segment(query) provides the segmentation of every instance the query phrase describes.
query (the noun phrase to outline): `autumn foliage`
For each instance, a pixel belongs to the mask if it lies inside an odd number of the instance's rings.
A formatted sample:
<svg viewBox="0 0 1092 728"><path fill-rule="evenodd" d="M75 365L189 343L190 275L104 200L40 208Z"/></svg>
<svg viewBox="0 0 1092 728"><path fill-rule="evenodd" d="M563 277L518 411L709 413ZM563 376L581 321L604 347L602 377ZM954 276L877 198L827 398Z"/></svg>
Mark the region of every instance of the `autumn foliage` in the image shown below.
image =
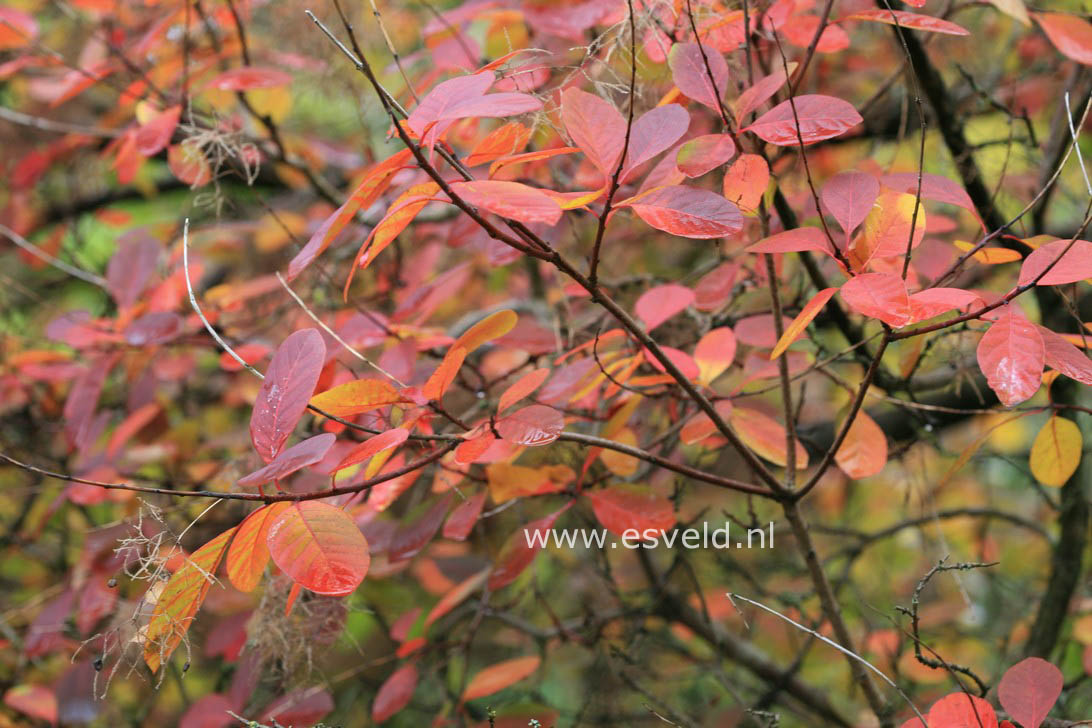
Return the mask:
<svg viewBox="0 0 1092 728"><path fill-rule="evenodd" d="M1087 436L1092 426L1092 185L1085 162L1092 78L1092 26L1077 2L873 0L489 0L294 4L243 0L17 0L0 8L0 295L0 580L0 725L359 726L874 726L910 728L1029 728L1080 725L1092 715L1092 607ZM688 539L713 528L737 534L720 546Z"/></svg>

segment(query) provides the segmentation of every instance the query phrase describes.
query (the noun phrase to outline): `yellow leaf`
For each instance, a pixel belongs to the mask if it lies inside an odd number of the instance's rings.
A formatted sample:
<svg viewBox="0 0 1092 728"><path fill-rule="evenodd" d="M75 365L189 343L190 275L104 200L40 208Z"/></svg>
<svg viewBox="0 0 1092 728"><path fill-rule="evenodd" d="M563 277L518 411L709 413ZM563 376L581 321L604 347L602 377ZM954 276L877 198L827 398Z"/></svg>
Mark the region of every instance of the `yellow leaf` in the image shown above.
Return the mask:
<svg viewBox="0 0 1092 728"><path fill-rule="evenodd" d="M730 417L730 424L744 444L762 458L782 467L786 466L787 462L786 432L784 427L774 419L756 410L738 407L732 410ZM795 463L797 468L805 468L808 464L807 453L798 439L795 443Z"/></svg>
<svg viewBox="0 0 1092 728"><path fill-rule="evenodd" d="M1019 261L1023 258L1018 251L1002 248L984 247L974 253L972 257L979 262L990 265ZM954 243L955 247L964 252L972 250L975 246L967 241L957 240Z"/></svg>
<svg viewBox="0 0 1092 728"><path fill-rule="evenodd" d="M391 385L377 378L351 381L314 396L310 401L311 405L336 416L347 417L399 402L401 398Z"/></svg>
<svg viewBox="0 0 1092 728"><path fill-rule="evenodd" d="M498 504L518 497L557 492L563 489L567 483L575 478L575 474L571 468L561 465L535 468L505 463L492 463L485 468L492 500Z"/></svg>
<svg viewBox="0 0 1092 728"><path fill-rule="evenodd" d="M1031 22L1025 5L1024 0L989 0L990 3L1000 11L1010 16L1025 26L1030 26Z"/></svg>
<svg viewBox="0 0 1092 728"><path fill-rule="evenodd" d="M632 476L637 472L640 462L638 458L617 451L604 448L601 457L603 463L613 474L627 478ZM630 428L625 428L612 438L617 443L634 447L638 445L636 434Z"/></svg>
<svg viewBox="0 0 1092 728"><path fill-rule="evenodd" d="M514 311L505 309L488 316L474 325L459 337L453 344L451 348L462 347L468 355L486 342L504 335L514 328L518 320L518 316Z"/></svg>
<svg viewBox="0 0 1092 728"><path fill-rule="evenodd" d="M1082 437L1079 427L1069 419L1052 416L1038 433L1032 445L1029 460L1032 473L1039 482L1046 486L1061 487L1075 472L1080 462L1082 446Z"/></svg>
<svg viewBox="0 0 1092 728"><path fill-rule="evenodd" d="M144 660L154 673L181 642L207 594L216 571L236 530L234 526L219 535L195 551L171 577L157 600L147 628L144 649Z"/></svg>

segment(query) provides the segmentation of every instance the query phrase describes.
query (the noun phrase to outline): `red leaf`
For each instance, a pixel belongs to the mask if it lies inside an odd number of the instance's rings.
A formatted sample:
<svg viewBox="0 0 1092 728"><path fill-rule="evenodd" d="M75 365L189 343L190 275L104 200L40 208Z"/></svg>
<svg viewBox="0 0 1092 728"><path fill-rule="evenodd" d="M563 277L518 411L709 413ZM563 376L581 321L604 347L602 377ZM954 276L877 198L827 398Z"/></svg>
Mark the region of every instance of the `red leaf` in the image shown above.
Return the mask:
<svg viewBox="0 0 1092 728"><path fill-rule="evenodd" d="M910 321L911 313L909 297L904 280L898 275L891 273L865 273L850 279L841 288L841 296L851 308L862 315L878 319L894 327L901 327Z"/></svg>
<svg viewBox="0 0 1092 728"><path fill-rule="evenodd" d="M249 66L225 71L221 73L209 82L208 87L216 89L230 91L243 91L262 88L270 88L289 84L292 79L291 75L277 69Z"/></svg>
<svg viewBox="0 0 1092 728"><path fill-rule="evenodd" d="M154 345L168 342L176 338L183 333L184 322L178 314L172 312L165 311L146 314L135 320L125 328L124 335L126 342L132 346L143 346Z"/></svg>
<svg viewBox="0 0 1092 728"><path fill-rule="evenodd" d="M333 596L344 596L354 591L366 575L370 562L369 548L366 539L351 518L339 508L317 501L304 501L293 504L278 517L269 530L267 540L271 556L279 568L300 585L318 594Z"/></svg>
<svg viewBox="0 0 1092 728"><path fill-rule="evenodd" d="M722 196L704 189L680 186L667 186L653 189L618 203L617 207L632 207L638 216L652 227L677 236L701 239L709 239L733 236L741 231L743 223L739 208Z"/></svg>
<svg viewBox="0 0 1092 728"><path fill-rule="evenodd" d="M227 712L239 707L233 705L227 697L218 693L212 693L201 697L188 708L179 720L178 728L224 728L239 723Z"/></svg>
<svg viewBox="0 0 1092 728"><path fill-rule="evenodd" d="M330 693L320 688L298 689L276 700L267 707L258 719L259 723L269 723L275 720L282 725L298 728L305 728L316 723L334 709L334 702Z"/></svg>
<svg viewBox="0 0 1092 728"><path fill-rule="evenodd" d="M1087 20L1079 16L1061 13L1031 13L1032 17L1036 20L1053 45L1065 56L1080 63L1087 65L1092 65L1092 27Z"/></svg>
<svg viewBox="0 0 1092 728"><path fill-rule="evenodd" d="M409 431L404 428L395 428L374 436L363 442L347 454L343 458L334 469L335 472L370 459L377 454L400 445L408 439Z"/></svg>
<svg viewBox="0 0 1092 728"><path fill-rule="evenodd" d="M279 480L301 469L319 463L334 443L336 436L329 433L324 433L305 440L281 452L265 466L239 479L236 484L243 487L259 486L274 480Z"/></svg>
<svg viewBox="0 0 1092 728"><path fill-rule="evenodd" d="M39 27L35 19L30 15L13 7L0 7L0 50L18 48L31 42L38 36Z"/></svg>
<svg viewBox="0 0 1092 728"><path fill-rule="evenodd" d="M747 248L747 252L758 253L778 253L808 251L817 251L833 257L833 249L830 242L823 231L818 228L810 227L801 227L788 230L771 236Z"/></svg>
<svg viewBox="0 0 1092 728"><path fill-rule="evenodd" d="M831 178L823 187L820 196L823 206L832 215L848 236L862 223L871 210L880 192L880 184L874 176L866 173L852 171L840 173Z"/></svg>
<svg viewBox="0 0 1092 728"><path fill-rule="evenodd" d="M669 62L675 84L684 95L719 112L720 102L727 88L729 73L728 66L721 54L707 45L702 49L696 43L674 43L669 54ZM715 85L710 79L710 69Z"/></svg>
<svg viewBox="0 0 1092 728"><path fill-rule="evenodd" d="M465 540L477 522L483 508L487 492L483 491L477 495L471 497L452 511L444 525L442 533L444 538L459 541Z"/></svg>
<svg viewBox="0 0 1092 728"><path fill-rule="evenodd" d="M672 528L676 522L673 504L669 499L658 495L646 486L619 483L602 490L585 491L585 495L591 501L594 513L601 524L609 531L619 536L633 536L633 531L637 532L639 538L643 538L646 530L655 531L657 535Z"/></svg>
<svg viewBox="0 0 1092 728"><path fill-rule="evenodd" d="M374 723L382 723L403 709L410 701L418 683L418 672L413 664L407 664L398 669L387 678L380 687L373 703L371 716Z"/></svg>
<svg viewBox="0 0 1092 728"><path fill-rule="evenodd" d="M496 430L503 439L524 445L537 446L548 444L558 438L564 427L564 419L561 413L549 406L538 404L522 408L496 421Z"/></svg>
<svg viewBox="0 0 1092 728"><path fill-rule="evenodd" d="M877 22L918 30L960 36L966 36L971 34L966 29L952 22L926 15L904 11L884 9L874 9L854 13L846 17L847 20L861 20Z"/></svg>
<svg viewBox="0 0 1092 728"><path fill-rule="evenodd" d="M459 604L482 586L490 572L488 568L483 570L469 577L452 588L439 600L426 617L424 621L424 627L426 628L447 614Z"/></svg>
<svg viewBox="0 0 1092 728"><path fill-rule="evenodd" d="M1092 386L1092 361L1062 336L1043 327L1038 327L1039 332L1042 336L1044 344L1044 358L1045 364L1071 378Z"/></svg>
<svg viewBox="0 0 1092 728"><path fill-rule="evenodd" d="M160 243L143 230L136 230L119 238L117 252L111 257L106 274L108 289L120 308L126 308L134 304L146 287L150 276L155 271L161 248Z"/></svg>
<svg viewBox="0 0 1092 728"><path fill-rule="evenodd" d="M258 393L254 406L250 423L251 438L257 453L267 462L272 461L278 454L305 410L313 393L325 360L325 344L317 329L303 329L292 334L280 345L274 355Z"/></svg>
<svg viewBox="0 0 1092 728"><path fill-rule="evenodd" d="M1001 679L997 689L998 698L1003 708L1024 728L1039 728L1060 695L1064 684L1064 677L1059 669L1047 661L1037 657L1029 657L1008 669Z"/></svg>
<svg viewBox="0 0 1092 728"><path fill-rule="evenodd" d="M645 325L647 331L651 331L665 321L684 310L694 302L694 292L689 288L676 284L668 284L653 287L639 297L635 305L635 312L637 316Z"/></svg>
<svg viewBox="0 0 1092 728"><path fill-rule="evenodd" d="M3 702L9 707L35 719L55 724L57 720L57 701L53 691L40 685L22 684L11 688L5 692ZM4 10L0 9L0 14Z"/></svg>
<svg viewBox="0 0 1092 728"><path fill-rule="evenodd" d="M604 176L609 178L615 170L624 144L626 121L614 106L602 98L575 88L570 88L563 91L561 118L567 132L575 144L584 152L588 159Z"/></svg>
<svg viewBox="0 0 1092 728"><path fill-rule="evenodd" d="M702 311L714 311L730 299L740 266L737 262L725 262L701 278L694 288L695 298L694 307Z"/></svg>
<svg viewBox="0 0 1092 728"><path fill-rule="evenodd" d="M1042 373L1045 362L1045 348L1042 336L1037 328L1011 308L1002 314L983 336L977 348L977 359L991 389L996 393L1003 404L1010 407L1026 400L1035 394L1040 387Z"/></svg>
<svg viewBox="0 0 1092 728"><path fill-rule="evenodd" d="M676 164L679 170L688 177L693 178L699 177L729 161L736 154L736 147L730 135L724 134L712 134L697 137L688 141L679 148L676 157Z"/></svg>
<svg viewBox="0 0 1092 728"><path fill-rule="evenodd" d="M543 543L540 539L549 537L549 533L557 519L571 507L572 500L559 510L545 517L528 523L511 534L504 544L493 568L489 573L488 586L489 590L497 590L515 580L530 564L535 556L542 547Z"/></svg>
<svg viewBox="0 0 1092 728"><path fill-rule="evenodd" d="M411 558L421 551L436 534L444 520L450 505L450 496L439 499L420 515L412 520L404 520L392 538L390 546L387 552L389 561L395 562Z"/></svg>
<svg viewBox="0 0 1092 728"><path fill-rule="evenodd" d="M1040 246L1025 259L1022 265L1019 278L1019 285L1023 286L1032 282L1042 274L1035 285L1059 285L1076 282L1092 277L1092 242L1081 240L1072 241L1067 239L1062 239Z"/></svg>
<svg viewBox="0 0 1092 728"><path fill-rule="evenodd" d="M451 185L452 191L468 203L482 210L507 218L528 224L543 223L547 225L555 225L562 215L562 209L555 199L541 190L521 183L495 180L477 180L466 182L458 182Z"/></svg>
<svg viewBox="0 0 1092 728"><path fill-rule="evenodd" d="M983 699L960 692L951 694L936 702L931 708L927 717L930 728L998 728L998 723L996 714L992 706Z"/></svg>
<svg viewBox="0 0 1092 728"><path fill-rule="evenodd" d="M799 144L793 106L795 103L795 116L799 121L800 137L806 145L839 136L862 122L862 118L849 102L835 97L820 95L802 95L780 103L742 131L751 131L768 143L783 146L794 146Z"/></svg>
<svg viewBox="0 0 1092 728"><path fill-rule="evenodd" d="M541 659L537 656L529 656L504 661L491 666L480 671L472 678L461 696L460 701L464 702L493 694L528 677L538 669Z"/></svg>
<svg viewBox="0 0 1092 728"><path fill-rule="evenodd" d="M672 146L687 132L691 121L689 113L677 103L656 107L635 120L632 126L622 174L619 179L623 182L627 181L638 167Z"/></svg>
<svg viewBox="0 0 1092 728"><path fill-rule="evenodd" d="M181 106L176 105L160 112L153 118L140 126L135 135L135 143L137 151L143 156L148 157L154 156L168 146L181 115Z"/></svg>
<svg viewBox="0 0 1092 728"><path fill-rule="evenodd" d="M736 118L742 122L745 117L774 95L784 84L787 79L784 70L778 70L758 80L750 87L742 92L733 104Z"/></svg>
<svg viewBox="0 0 1092 728"><path fill-rule="evenodd" d="M258 509L247 516L238 527L236 535L232 541L225 560L225 567L229 580L236 589L245 593L253 591L259 583L269 559L267 540L269 528L290 505L286 502L276 502Z"/></svg>

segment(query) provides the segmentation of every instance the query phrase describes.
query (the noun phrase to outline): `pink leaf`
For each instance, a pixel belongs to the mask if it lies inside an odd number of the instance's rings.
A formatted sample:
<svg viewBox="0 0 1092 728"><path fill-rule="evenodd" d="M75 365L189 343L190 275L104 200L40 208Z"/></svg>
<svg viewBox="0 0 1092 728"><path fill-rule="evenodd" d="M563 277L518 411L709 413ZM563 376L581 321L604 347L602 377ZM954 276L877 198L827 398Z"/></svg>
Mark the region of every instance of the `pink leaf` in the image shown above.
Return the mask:
<svg viewBox="0 0 1092 728"><path fill-rule="evenodd" d="M1002 314L983 336L977 348L977 360L982 371L987 377L987 382L1003 404L1010 407L1026 400L1035 394L1040 386L1042 373L1045 362L1045 347L1042 336L1034 325L1011 308Z"/></svg>
<svg viewBox="0 0 1092 728"><path fill-rule="evenodd" d="M823 187L820 195L823 206L832 215L848 236L862 223L869 213L880 192L879 182L874 176L866 173L852 171L840 173L831 178Z"/></svg>
<svg viewBox="0 0 1092 728"><path fill-rule="evenodd" d="M741 231L743 223L739 208L722 196L704 189L679 186L668 186L654 189L619 203L618 207L631 206L640 218L652 227L677 236L701 239L709 239L733 236Z"/></svg>
<svg viewBox="0 0 1092 728"><path fill-rule="evenodd" d="M624 164L625 168L619 179L624 182L631 177L633 172L641 165L672 146L687 132L690 124L690 114L678 104L666 104L652 109L634 121L630 133L630 138ZM608 172L613 175L614 168Z"/></svg>
<svg viewBox="0 0 1092 728"><path fill-rule="evenodd" d="M406 124L418 137L423 137L430 125L436 124L430 133L434 138L440 136L450 123L437 124L446 112L450 111L453 107L484 95L493 84L494 77L492 73L484 72L454 78L440 83L429 92L409 115Z"/></svg>
<svg viewBox="0 0 1092 728"><path fill-rule="evenodd" d="M851 20L861 20L877 22L918 30L935 32L949 35L964 36L970 35L969 31L956 24L936 17L899 10L886 9L878 9L866 10L849 15L846 19Z"/></svg>
<svg viewBox="0 0 1092 728"><path fill-rule="evenodd" d="M702 49L696 43L675 43L669 54L669 62L675 84L684 95L717 111L720 109L720 100L724 95L728 82L729 70L726 62L720 53L708 46ZM715 85L710 81L710 69Z"/></svg>
<svg viewBox="0 0 1092 728"><path fill-rule="evenodd" d="M324 433L305 440L281 452L264 467L245 476L238 481L238 485L245 487L259 486L274 480L279 480L301 469L320 462L337 438L334 434Z"/></svg>
<svg viewBox="0 0 1092 728"><path fill-rule="evenodd" d="M413 664L408 664L401 667L389 676L380 687L376 695L372 708L372 721L377 724L385 721L403 709L410 701L418 683L418 673Z"/></svg>
<svg viewBox="0 0 1092 728"><path fill-rule="evenodd" d="M289 84L292 78L289 74L276 69L248 66L224 71L209 82L209 87L221 90L232 91L244 91L253 89L270 88Z"/></svg>
<svg viewBox="0 0 1092 728"><path fill-rule="evenodd" d="M453 192L470 204L480 209L497 215L529 224L542 223L549 225L555 224L561 217L562 209L555 199L541 190L516 182L492 180L476 180L465 182L458 182L451 185Z"/></svg>
<svg viewBox="0 0 1092 728"><path fill-rule="evenodd" d="M1036 285L1060 285L1079 281L1092 277L1092 242L1081 240L1072 241L1067 239L1061 239L1041 246L1032 252L1023 262L1018 282L1021 286L1036 281Z"/></svg>
<svg viewBox="0 0 1092 728"><path fill-rule="evenodd" d="M557 439L564 427L564 419L560 412L546 405L531 405L520 409L496 421L496 430L503 439L524 445L537 446L548 444Z"/></svg>
<svg viewBox="0 0 1092 728"><path fill-rule="evenodd" d="M910 302L905 283L901 277L892 273L866 273L850 279L841 288L841 296L851 308L862 315L878 319L894 327L901 327L909 321L911 316Z"/></svg>
<svg viewBox="0 0 1092 728"><path fill-rule="evenodd" d="M984 303L979 295L963 289L942 287L926 289L910 295L911 316L909 323L914 323L937 316L953 309L962 310L972 306L980 306Z"/></svg>
<svg viewBox="0 0 1092 728"><path fill-rule="evenodd" d="M833 257L833 249L830 242L823 231L818 228L810 227L800 227L773 235L747 248L747 252L758 253L780 253L806 251L817 251Z"/></svg>
<svg viewBox="0 0 1092 728"><path fill-rule="evenodd" d="M613 105L599 97L575 88L568 88L562 95L562 105L561 118L567 132L574 142L585 154L590 162L606 177L610 177L616 168L624 144L626 121Z"/></svg>
<svg viewBox="0 0 1092 728"><path fill-rule="evenodd" d="M1092 27L1086 19L1078 16L1062 13L1033 13L1032 15L1055 47L1064 55L1069 58L1085 65L1092 65Z"/></svg>
<svg viewBox="0 0 1092 728"><path fill-rule="evenodd" d="M734 103L735 115L741 122L749 114L770 98L783 86L787 79L784 70L778 70L758 80L750 87L741 93Z"/></svg>
<svg viewBox="0 0 1092 728"><path fill-rule="evenodd" d="M276 700L267 707L258 719L262 724L275 720L283 725L301 728L315 724L334 709L334 701L329 692L320 688L308 688L296 690Z"/></svg>
<svg viewBox="0 0 1092 728"><path fill-rule="evenodd" d="M643 538L645 530L655 531L657 535L673 527L676 521L673 504L669 499L658 495L648 487L623 483L613 485L605 489L586 491L586 495L591 502L595 515L604 528L619 536L633 535L632 531L637 531L639 537Z"/></svg>
<svg viewBox="0 0 1092 728"><path fill-rule="evenodd" d="M1092 362L1078 349L1063 337L1052 331L1043 327L1038 328L1044 342L1044 358L1045 364L1071 378L1092 386Z"/></svg>
<svg viewBox="0 0 1092 728"><path fill-rule="evenodd" d="M325 359L325 343L316 329L310 328L295 332L282 343L274 355L256 399L250 424L251 438L257 452L267 462L273 461L305 410L314 390Z"/></svg>
<svg viewBox="0 0 1092 728"><path fill-rule="evenodd" d="M781 146L793 146L799 144L796 120L799 120L799 135L805 145L839 136L862 122L862 118L849 102L835 97L820 95L802 95L781 103L762 116L743 131L752 131L766 142Z"/></svg>
<svg viewBox="0 0 1092 728"><path fill-rule="evenodd" d="M453 509L444 525L442 532L443 537L458 541L465 540L476 523L482 511L486 497L487 491L483 490L482 492Z"/></svg>
<svg viewBox="0 0 1092 728"><path fill-rule="evenodd" d="M1060 695L1064 684L1064 677L1059 669L1047 661L1037 657L1029 657L1008 669L1001 679L997 689L998 698L1003 708L1024 728L1039 728Z"/></svg>
<svg viewBox="0 0 1092 728"><path fill-rule="evenodd" d="M694 302L694 292L689 288L676 284L667 284L653 287L640 296L635 305L635 312L645 325L647 331L651 331L665 321L682 311Z"/></svg>
<svg viewBox="0 0 1092 728"><path fill-rule="evenodd" d="M677 167L685 176L693 178L699 177L729 161L736 154L736 147L730 135L724 134L711 134L697 137L688 141L679 148L676 158Z"/></svg>
<svg viewBox="0 0 1092 728"><path fill-rule="evenodd" d="M559 510L545 517L528 523L511 534L504 544L493 568L488 574L488 589L497 590L515 580L531 563L543 544L542 538L549 538L549 533L557 519L571 507L571 501Z"/></svg>

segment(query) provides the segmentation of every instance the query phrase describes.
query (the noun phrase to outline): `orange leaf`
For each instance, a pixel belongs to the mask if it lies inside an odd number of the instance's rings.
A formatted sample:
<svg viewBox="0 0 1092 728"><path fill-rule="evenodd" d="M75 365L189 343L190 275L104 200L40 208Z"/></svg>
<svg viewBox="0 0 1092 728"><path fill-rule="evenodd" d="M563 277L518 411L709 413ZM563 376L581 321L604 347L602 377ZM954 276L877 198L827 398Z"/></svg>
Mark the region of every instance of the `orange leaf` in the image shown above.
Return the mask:
<svg viewBox="0 0 1092 728"><path fill-rule="evenodd" d="M483 585L490 571L489 569L484 569L455 586L440 599L425 618L424 626L427 627L448 613Z"/></svg>
<svg viewBox="0 0 1092 728"><path fill-rule="evenodd" d="M728 327L720 327L710 331L703 336L696 346L694 352L694 359L698 366L699 372L698 381L705 385L709 385L732 364L736 352L737 344L734 332Z"/></svg>
<svg viewBox="0 0 1092 728"><path fill-rule="evenodd" d="M458 372L465 358L467 352L462 346L453 346L447 353L440 364L427 381L422 390L423 395L430 400L440 400L450 386Z"/></svg>
<svg viewBox="0 0 1092 728"><path fill-rule="evenodd" d="M453 343L452 348L461 347L469 354L486 342L504 335L514 328L518 320L518 316L514 311L505 309L492 314L477 323L465 332Z"/></svg>
<svg viewBox="0 0 1092 728"><path fill-rule="evenodd" d="M675 526L676 519L672 502L668 499L657 494L647 486L630 484L616 484L602 490L587 491L585 494L592 503L593 510L598 520L608 531L623 537L635 531L642 537L646 531L654 531L658 534Z"/></svg>
<svg viewBox="0 0 1092 728"><path fill-rule="evenodd" d="M793 343L801 336L807 327L823 308L830 299L840 289L832 287L818 292L804 307L797 316L785 330L769 356L770 361L776 359Z"/></svg>
<svg viewBox="0 0 1092 728"><path fill-rule="evenodd" d="M862 410L859 411L835 457L835 463L851 478L858 479L875 475L882 471L887 461L888 448L885 434L874 420Z"/></svg>
<svg viewBox="0 0 1092 728"><path fill-rule="evenodd" d="M771 417L753 409L738 407L733 409L730 418L730 424L743 442L762 458L783 467L787 464L786 431L782 425ZM795 444L796 464L797 468L805 468L808 463L807 452L797 440Z"/></svg>
<svg viewBox="0 0 1092 728"><path fill-rule="evenodd" d="M461 703L478 698L491 695L532 675L539 667L541 660L538 656L528 656L504 661L484 669L477 673L467 686L461 697Z"/></svg>
<svg viewBox="0 0 1092 728"><path fill-rule="evenodd" d="M229 580L236 589L243 592L253 591L258 585L269 559L267 536L270 525L291 505L286 502L275 502L250 513L239 526L236 536L231 544L226 557L225 566Z"/></svg>
<svg viewBox="0 0 1092 728"><path fill-rule="evenodd" d="M516 154L526 146L532 135L532 130L519 122L509 122L493 131L478 143L464 160L465 164L470 167L476 166L493 160L506 155Z"/></svg>
<svg viewBox="0 0 1092 728"><path fill-rule="evenodd" d="M540 368L527 373L514 383L501 395L497 409L498 413L532 393L543 383L550 373L548 369Z"/></svg>

